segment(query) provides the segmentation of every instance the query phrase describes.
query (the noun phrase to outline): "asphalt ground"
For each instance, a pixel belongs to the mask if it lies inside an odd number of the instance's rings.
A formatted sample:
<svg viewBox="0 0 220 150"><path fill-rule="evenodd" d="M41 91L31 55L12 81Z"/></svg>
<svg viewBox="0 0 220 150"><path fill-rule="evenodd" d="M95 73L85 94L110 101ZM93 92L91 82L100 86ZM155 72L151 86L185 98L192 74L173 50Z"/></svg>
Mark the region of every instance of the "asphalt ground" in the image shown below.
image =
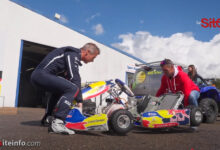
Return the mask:
<svg viewBox="0 0 220 150"><path fill-rule="evenodd" d="M2 141L17 142L26 142L26 144L29 142L38 142L41 144L38 146L0 146L1 149L39 149L50 150L59 149L66 150L70 149L79 150L220 150L220 118L213 124L203 124L199 127L198 131L194 131L187 126L178 128L172 128L168 130L152 130L140 128L135 128L129 133L125 136L120 136L104 132L78 132L74 135L66 135L54 134L48 133L48 128L40 126L40 120L44 113L44 109L38 108L19 108L17 115L0 115L0 145Z"/></svg>

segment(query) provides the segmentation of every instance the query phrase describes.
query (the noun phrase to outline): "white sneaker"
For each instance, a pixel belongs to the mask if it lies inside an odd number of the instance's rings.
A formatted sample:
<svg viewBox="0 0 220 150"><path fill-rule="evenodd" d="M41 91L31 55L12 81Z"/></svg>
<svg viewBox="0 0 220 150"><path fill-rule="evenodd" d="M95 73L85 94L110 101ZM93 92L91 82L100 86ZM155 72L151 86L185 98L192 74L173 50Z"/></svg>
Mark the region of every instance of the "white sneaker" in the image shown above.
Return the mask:
<svg viewBox="0 0 220 150"><path fill-rule="evenodd" d="M69 129L65 126L63 121L59 119L57 119L57 118L53 120L51 125L49 129L49 132L59 133L64 134L66 134L71 135L76 133L74 131Z"/></svg>

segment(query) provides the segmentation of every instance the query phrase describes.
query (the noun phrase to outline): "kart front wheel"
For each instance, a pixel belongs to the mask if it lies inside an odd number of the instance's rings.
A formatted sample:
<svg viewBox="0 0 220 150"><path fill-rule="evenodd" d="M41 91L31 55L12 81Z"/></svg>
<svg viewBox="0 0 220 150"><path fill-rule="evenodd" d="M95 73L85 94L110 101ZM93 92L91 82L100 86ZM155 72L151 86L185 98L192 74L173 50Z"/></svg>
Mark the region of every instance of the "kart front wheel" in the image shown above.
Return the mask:
<svg viewBox="0 0 220 150"><path fill-rule="evenodd" d="M132 114L129 111L121 109L119 110L118 110L114 112L113 113L110 117L109 122L110 128L115 132L118 134L123 135L127 134L133 127L133 118Z"/></svg>

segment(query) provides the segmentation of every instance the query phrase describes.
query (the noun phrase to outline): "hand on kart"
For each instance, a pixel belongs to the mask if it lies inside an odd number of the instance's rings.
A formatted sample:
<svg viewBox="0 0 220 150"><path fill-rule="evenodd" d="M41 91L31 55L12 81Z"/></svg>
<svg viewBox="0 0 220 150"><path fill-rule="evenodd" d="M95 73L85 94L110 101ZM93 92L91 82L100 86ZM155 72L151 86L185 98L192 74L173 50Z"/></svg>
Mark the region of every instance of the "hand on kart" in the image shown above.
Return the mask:
<svg viewBox="0 0 220 150"><path fill-rule="evenodd" d="M82 111L83 103L78 103L77 106L80 112L82 113Z"/></svg>
<svg viewBox="0 0 220 150"><path fill-rule="evenodd" d="M174 94L183 94L183 92L182 91L178 91Z"/></svg>

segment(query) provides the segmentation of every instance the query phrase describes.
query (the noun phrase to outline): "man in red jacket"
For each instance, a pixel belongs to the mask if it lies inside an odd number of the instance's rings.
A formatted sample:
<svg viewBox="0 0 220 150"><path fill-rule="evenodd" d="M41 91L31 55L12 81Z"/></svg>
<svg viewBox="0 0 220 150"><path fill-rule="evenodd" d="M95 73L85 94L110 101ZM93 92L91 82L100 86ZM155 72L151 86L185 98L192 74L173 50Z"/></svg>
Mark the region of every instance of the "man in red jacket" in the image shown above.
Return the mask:
<svg viewBox="0 0 220 150"><path fill-rule="evenodd" d="M180 91L183 92L184 96L184 106L192 105L197 106L198 106L198 101L197 101L200 95L198 86L194 84L194 83L188 76L185 72L183 72L181 67L179 66L174 65L172 61L170 59L166 59L162 61L160 65L162 69L164 74L162 77L161 81L161 85L156 95L157 97L162 95L166 93L175 93Z"/></svg>

